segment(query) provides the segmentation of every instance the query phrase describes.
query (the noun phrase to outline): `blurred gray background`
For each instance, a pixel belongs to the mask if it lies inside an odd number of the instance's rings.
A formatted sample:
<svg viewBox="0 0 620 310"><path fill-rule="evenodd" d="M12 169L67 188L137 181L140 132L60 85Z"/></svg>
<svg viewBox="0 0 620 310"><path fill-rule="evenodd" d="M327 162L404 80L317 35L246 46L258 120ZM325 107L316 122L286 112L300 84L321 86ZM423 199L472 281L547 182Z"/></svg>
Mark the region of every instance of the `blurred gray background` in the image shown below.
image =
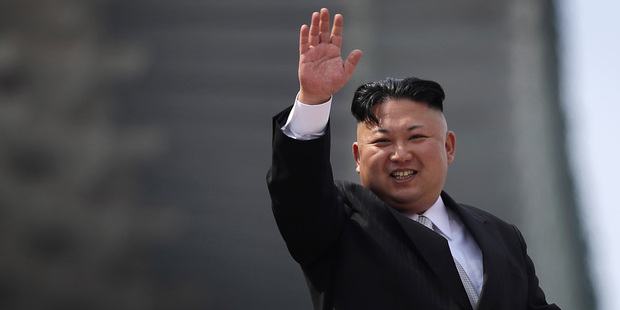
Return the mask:
<svg viewBox="0 0 620 310"><path fill-rule="evenodd" d="M201 0L3 0L0 8L0 309L311 309L311 302L300 269L289 256L272 216L264 177L270 164L271 116L293 103L297 89L298 31L302 23L309 23L311 13L325 6L345 16L344 54L357 47L365 53L350 84L335 96L332 116L334 173L337 178L357 180L350 148L355 136L355 123L348 111L352 93L359 84L384 78L414 76L439 81L446 91L445 114L457 138L456 161L451 165L446 190L459 202L477 205L521 227L548 299L566 309L596 309L585 258L587 251L578 221L571 178L565 154L563 113L558 98L556 11L552 1L528 0L417 1L373 0L306 1L292 0Z"/></svg>

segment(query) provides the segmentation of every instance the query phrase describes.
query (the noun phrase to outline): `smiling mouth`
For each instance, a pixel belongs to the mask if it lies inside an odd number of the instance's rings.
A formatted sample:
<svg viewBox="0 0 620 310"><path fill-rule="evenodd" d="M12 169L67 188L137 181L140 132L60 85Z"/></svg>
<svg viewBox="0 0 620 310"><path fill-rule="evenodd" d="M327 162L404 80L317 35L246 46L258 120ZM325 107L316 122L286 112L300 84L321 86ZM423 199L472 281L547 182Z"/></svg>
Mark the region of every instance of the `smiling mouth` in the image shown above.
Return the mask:
<svg viewBox="0 0 620 310"><path fill-rule="evenodd" d="M397 171L392 173L391 176L392 177L399 180L405 179L411 177L416 174L417 174L417 171L411 170L408 170L404 171Z"/></svg>

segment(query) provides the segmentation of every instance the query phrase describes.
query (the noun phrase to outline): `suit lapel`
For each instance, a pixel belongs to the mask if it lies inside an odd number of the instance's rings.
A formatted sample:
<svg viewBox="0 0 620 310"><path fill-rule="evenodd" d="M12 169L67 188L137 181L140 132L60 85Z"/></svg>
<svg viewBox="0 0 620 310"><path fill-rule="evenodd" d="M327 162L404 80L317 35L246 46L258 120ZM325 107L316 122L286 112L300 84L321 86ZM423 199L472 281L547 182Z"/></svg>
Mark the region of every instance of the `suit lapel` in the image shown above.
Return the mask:
<svg viewBox="0 0 620 310"><path fill-rule="evenodd" d="M441 282L464 309L472 309L469 300L461 282L457 271L446 239L434 232L390 207L386 206L396 219L414 245L418 250L422 258L426 261L430 268L436 275Z"/></svg>
<svg viewBox="0 0 620 310"><path fill-rule="evenodd" d="M483 257L483 285L481 294L478 303L477 310L491 309L497 298L503 289L504 281L503 277L506 273L507 264L506 266L507 259L505 256L506 250L503 243L500 239L499 235L493 224L480 215L469 209L464 208L459 205L450 197L446 193L442 193L442 198L446 206L454 211L460 217L464 224L478 244L481 250Z"/></svg>

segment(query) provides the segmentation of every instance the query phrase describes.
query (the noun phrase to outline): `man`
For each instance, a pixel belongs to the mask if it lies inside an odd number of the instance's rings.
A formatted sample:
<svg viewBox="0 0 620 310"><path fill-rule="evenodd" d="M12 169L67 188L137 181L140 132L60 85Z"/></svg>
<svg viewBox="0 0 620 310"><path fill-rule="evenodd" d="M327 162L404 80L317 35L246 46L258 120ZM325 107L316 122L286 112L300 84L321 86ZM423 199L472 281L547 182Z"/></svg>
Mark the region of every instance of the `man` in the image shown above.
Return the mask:
<svg viewBox="0 0 620 310"><path fill-rule="evenodd" d="M330 130L328 123L331 96L347 83L363 53L355 49L344 62L340 54L343 24L342 15L336 15L331 33L328 9L313 13L310 27L303 25L300 32L299 93L294 106L274 117L273 162L267 177L275 218L292 256L301 266L307 280L315 309L560 309L546 302L520 232L513 226L479 209L457 203L443 191L448 165L454 160L456 135L448 130L443 111L444 92L438 83L412 78L401 80L390 79L362 85L355 93L351 109L358 122L357 140L353 145L353 153L362 185L333 179L329 160Z"/></svg>

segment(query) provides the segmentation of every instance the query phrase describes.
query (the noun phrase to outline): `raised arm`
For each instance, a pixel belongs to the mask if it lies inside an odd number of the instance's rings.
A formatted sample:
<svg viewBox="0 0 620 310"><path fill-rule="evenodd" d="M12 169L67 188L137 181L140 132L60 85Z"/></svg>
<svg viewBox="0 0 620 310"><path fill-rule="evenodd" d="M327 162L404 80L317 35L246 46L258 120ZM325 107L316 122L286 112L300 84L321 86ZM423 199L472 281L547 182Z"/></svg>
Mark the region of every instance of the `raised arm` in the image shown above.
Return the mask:
<svg viewBox="0 0 620 310"><path fill-rule="evenodd" d="M353 50L344 62L341 55L341 49L343 29L343 17L339 14L334 15L334 23L330 33L330 17L328 9L324 8L319 12L313 12L310 26L302 25L300 32L300 52L299 69L300 93L298 99L302 103L311 105L324 103L329 100L330 96L340 90L350 79L358 62L362 56L362 52L358 50Z"/></svg>

